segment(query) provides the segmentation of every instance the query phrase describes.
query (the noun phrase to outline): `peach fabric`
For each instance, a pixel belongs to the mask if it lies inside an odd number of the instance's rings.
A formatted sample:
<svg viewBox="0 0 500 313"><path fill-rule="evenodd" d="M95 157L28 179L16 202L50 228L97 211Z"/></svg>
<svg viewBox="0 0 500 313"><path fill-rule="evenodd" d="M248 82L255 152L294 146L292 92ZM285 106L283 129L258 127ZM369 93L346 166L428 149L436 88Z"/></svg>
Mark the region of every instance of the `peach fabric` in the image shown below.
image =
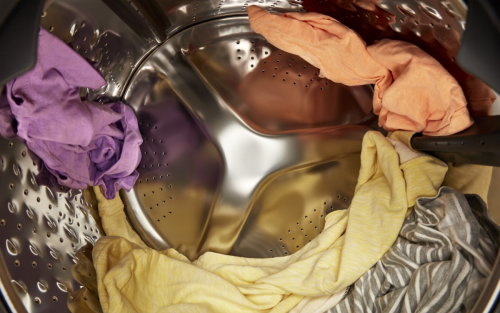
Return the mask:
<svg viewBox="0 0 500 313"><path fill-rule="evenodd" d="M468 128L473 123L467 108L467 101L459 84L438 61L416 46L406 42L384 39L368 47L358 34L331 17L316 13L300 13L272 14L256 6L249 6L248 11L251 27L279 49L298 55L308 62L320 69L320 76L351 86L367 84L375 84L373 107L375 114L379 115L379 125L388 131L403 130L422 132L426 135L450 135ZM493 101L480 93L475 93L479 98L477 102L479 111L486 112Z"/></svg>
<svg viewBox="0 0 500 313"><path fill-rule="evenodd" d="M488 116L492 114L492 103L496 100L496 96L488 86L480 80L468 74L464 73L461 77L457 77L457 80L460 82L467 100L468 100L468 109L471 116L475 117L479 117Z"/></svg>

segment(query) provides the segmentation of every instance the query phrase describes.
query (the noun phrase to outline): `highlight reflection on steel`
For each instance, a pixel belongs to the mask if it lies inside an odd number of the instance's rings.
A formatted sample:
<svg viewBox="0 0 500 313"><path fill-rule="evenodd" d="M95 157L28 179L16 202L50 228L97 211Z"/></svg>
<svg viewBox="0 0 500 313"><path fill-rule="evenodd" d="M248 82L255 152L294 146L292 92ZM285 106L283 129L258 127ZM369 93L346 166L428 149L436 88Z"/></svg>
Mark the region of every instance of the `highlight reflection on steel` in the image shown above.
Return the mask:
<svg viewBox="0 0 500 313"><path fill-rule="evenodd" d="M324 218L330 210L346 208L353 193L359 167L359 155L362 137L373 120L371 109L371 87L347 87L319 77L318 70L298 57L276 49L251 30L246 17L235 17L208 22L182 32L167 41L145 63L132 80L123 100L136 110L144 137L143 160L139 168L141 175L135 188L125 196L130 220L145 241L159 250L172 246L193 259L206 250L246 256L263 257L292 253L316 236L324 227Z"/></svg>
<svg viewBox="0 0 500 313"><path fill-rule="evenodd" d="M301 1L219 0L151 0L159 3L172 25L164 31L169 38L183 29L194 28L168 42L142 66L127 94L127 102L135 107L142 123L141 130L147 139L142 147L144 151L140 181L125 200L129 202L128 213L136 228L150 245L160 248L175 247L192 259L212 243L207 232L215 225L226 225L212 213L221 209L215 205L225 165L223 156L207 133L204 112L199 106L224 105L222 110L233 111L247 131L257 133L257 138L318 132L317 142L300 151L305 155L337 156L318 165L287 168L264 179L248 206L234 211L242 224L222 250L227 251L231 241L236 239L230 254L257 257L279 256L294 252L319 233L323 226L325 213L348 206L357 177L359 158L357 151L364 128L352 127L352 134L338 126L360 123L367 114L370 92L364 88L348 88L315 78L315 70L300 59L277 50L250 31L245 19L229 22L228 16L245 16L247 6L254 4L277 12L319 12L333 17L354 30L369 44L385 37L414 43L437 59L463 86L466 76L455 61L465 23L467 9L463 0L305 0ZM66 304L77 305L70 287L81 285L83 275L89 280L83 256L77 251L90 237L102 234L98 216L91 213L96 200L85 194L85 211L78 210L82 196L70 201L74 207L64 205L66 196L39 176L28 150L19 142L0 139L0 203L4 208L0 217L0 236L4 241L0 262L0 287L9 309L20 312L65 311ZM98 91L85 90L83 95L102 103L123 96L134 71L158 44L138 35L100 0L47 0L41 25L69 44L82 56L97 62L109 84ZM498 257L492 275L473 311L478 312L489 311L497 298L500 269ZM320 136L322 128L337 126L339 139ZM76 258L82 275L71 278L70 264L74 264L70 257ZM206 88L211 97L224 99L215 101L204 93L187 101L187 94ZM56 247L63 260L54 261L52 247ZM172 76L185 77L172 86ZM176 75L183 68L194 75ZM63 300L67 294L69 302L52 300L53 295ZM98 300L90 298L85 302L97 304ZM195 119L186 107L198 113ZM244 166L252 166L251 162L240 160ZM39 289L42 284L49 289L44 293ZM170 61L175 69L164 67ZM495 210L495 203L489 203L489 209ZM85 254L92 252L87 243ZM241 140L233 145L245 146ZM227 218L229 226L235 219ZM76 238L80 244L71 246ZM216 19L220 21L201 24Z"/></svg>

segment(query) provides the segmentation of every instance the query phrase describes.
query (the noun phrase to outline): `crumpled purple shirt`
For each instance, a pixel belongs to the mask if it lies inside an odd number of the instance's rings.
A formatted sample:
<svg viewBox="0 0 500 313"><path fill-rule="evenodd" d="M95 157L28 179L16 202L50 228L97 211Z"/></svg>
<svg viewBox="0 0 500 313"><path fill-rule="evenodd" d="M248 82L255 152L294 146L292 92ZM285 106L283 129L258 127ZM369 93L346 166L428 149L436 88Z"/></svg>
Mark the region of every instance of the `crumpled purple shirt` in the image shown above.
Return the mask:
<svg viewBox="0 0 500 313"><path fill-rule="evenodd" d="M139 174L136 169L141 159L140 147L142 140L136 117L131 108L120 102L105 105L90 101L81 101L79 94L79 87L98 89L106 83L100 74L84 59L63 42L43 29L40 28L36 67L30 71L8 83L0 99L0 134L7 138L18 138L25 142L30 150L43 160L45 166L57 179L60 185L80 189L90 185L102 186L105 196L109 199L114 198L117 191L122 188L130 192Z"/></svg>

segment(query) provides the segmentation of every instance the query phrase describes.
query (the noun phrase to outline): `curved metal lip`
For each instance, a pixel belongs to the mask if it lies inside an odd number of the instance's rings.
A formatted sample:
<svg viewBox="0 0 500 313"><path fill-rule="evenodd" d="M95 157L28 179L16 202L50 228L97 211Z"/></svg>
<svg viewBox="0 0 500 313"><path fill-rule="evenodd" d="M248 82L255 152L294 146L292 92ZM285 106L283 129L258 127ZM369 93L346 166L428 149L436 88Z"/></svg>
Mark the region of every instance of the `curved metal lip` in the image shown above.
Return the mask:
<svg viewBox="0 0 500 313"><path fill-rule="evenodd" d="M202 20L192 24L186 25L179 25L173 28L168 32L165 40L159 43L148 51L142 56L138 62L135 67L128 76L126 81L124 83L118 98L122 100L126 92L130 88L130 83L134 77L137 72L148 59L152 55L164 45L164 44L175 36L193 27L203 24L222 19L248 17L248 13L243 13L227 12L229 13L224 13L208 18ZM270 10L270 12L276 12L278 11Z"/></svg>
<svg viewBox="0 0 500 313"><path fill-rule="evenodd" d="M490 275L480 295L471 311L471 312L475 313L486 312L493 312L494 308L498 309L499 304L496 302L499 298L500 290L500 251L497 256Z"/></svg>
<svg viewBox="0 0 500 313"><path fill-rule="evenodd" d="M0 252L0 289L1 295L9 311L23 313L27 312L27 311L18 295L17 295L11 282L12 278L10 277L10 273L6 266L5 260L2 254ZM3 301L0 297L0 309Z"/></svg>
<svg viewBox="0 0 500 313"><path fill-rule="evenodd" d="M472 312L491 312L494 308L500 292L500 253L496 259L490 276L487 283L472 310ZM11 277L5 265L4 257L0 254L0 289L5 300L7 307L14 312L27 312L26 309L15 292L13 287L10 283ZM146 53L136 67L130 74L127 79L125 86L119 96L120 99L122 99L132 79L137 71L150 55L154 53L163 43L161 43ZM171 31L168 35L167 40L188 28L179 26ZM244 16L244 14L229 14L225 16L221 15L201 22L202 23L217 19L240 16ZM461 0L457 0L463 7L466 11L467 7L465 2Z"/></svg>
<svg viewBox="0 0 500 313"><path fill-rule="evenodd" d="M190 28L198 26L198 25L220 19L226 19L232 17L248 17L248 14L239 12L238 13L232 12L227 12L220 14L212 16L214 17L204 19L188 25L179 25L173 28L168 32L166 40L160 44L160 46L165 42L167 41L178 34Z"/></svg>

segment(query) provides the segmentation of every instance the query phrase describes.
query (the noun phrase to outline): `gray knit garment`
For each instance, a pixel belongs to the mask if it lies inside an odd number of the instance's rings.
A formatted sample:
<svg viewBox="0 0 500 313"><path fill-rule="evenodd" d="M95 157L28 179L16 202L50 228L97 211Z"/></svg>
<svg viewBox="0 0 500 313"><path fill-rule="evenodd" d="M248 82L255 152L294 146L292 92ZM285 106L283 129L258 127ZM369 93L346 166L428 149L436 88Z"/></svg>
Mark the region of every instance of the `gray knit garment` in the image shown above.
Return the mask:
<svg viewBox="0 0 500 313"><path fill-rule="evenodd" d="M376 265L355 282L345 299L327 312L333 313L358 312L466 312L471 309L483 288L494 263L499 244L499 229L487 212L485 203L476 195L465 195L449 187L442 187L435 198L419 198L414 209L405 221L395 243Z"/></svg>

